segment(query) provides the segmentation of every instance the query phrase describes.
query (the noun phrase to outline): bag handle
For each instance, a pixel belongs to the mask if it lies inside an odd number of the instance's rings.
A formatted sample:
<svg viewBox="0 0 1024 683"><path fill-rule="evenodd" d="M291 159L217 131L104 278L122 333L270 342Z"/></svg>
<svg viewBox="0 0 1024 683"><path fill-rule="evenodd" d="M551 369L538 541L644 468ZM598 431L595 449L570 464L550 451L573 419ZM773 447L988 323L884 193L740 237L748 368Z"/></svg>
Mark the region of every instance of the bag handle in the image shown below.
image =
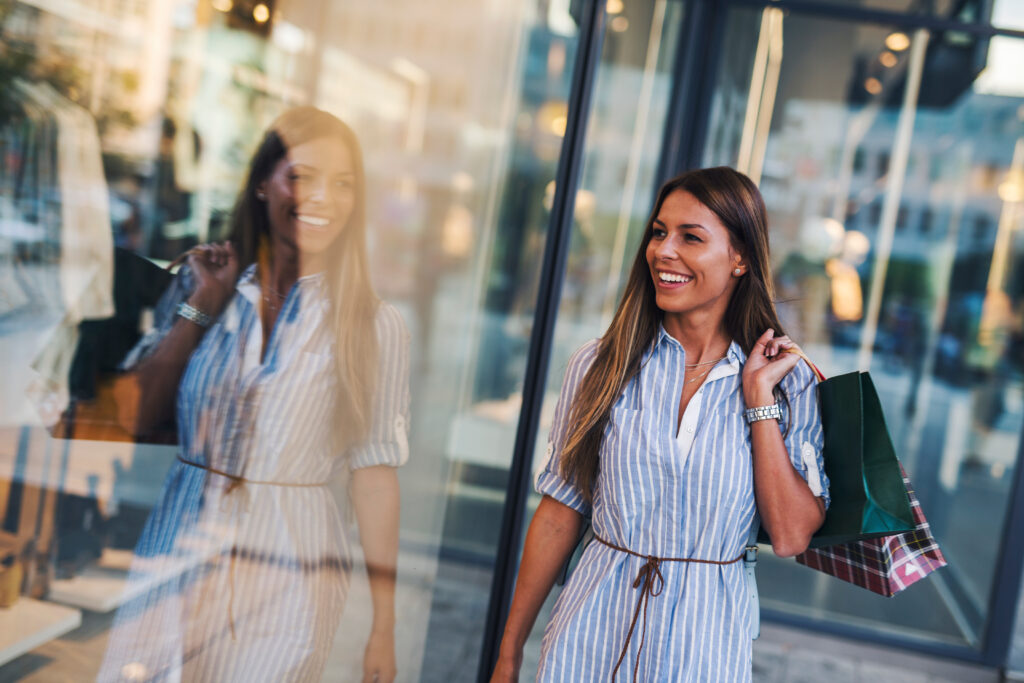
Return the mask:
<svg viewBox="0 0 1024 683"><path fill-rule="evenodd" d="M802 358L810 367L816 376L819 382L826 381L826 378L820 370L809 358L803 351L797 348L791 349L784 349L784 352L795 354Z"/></svg>

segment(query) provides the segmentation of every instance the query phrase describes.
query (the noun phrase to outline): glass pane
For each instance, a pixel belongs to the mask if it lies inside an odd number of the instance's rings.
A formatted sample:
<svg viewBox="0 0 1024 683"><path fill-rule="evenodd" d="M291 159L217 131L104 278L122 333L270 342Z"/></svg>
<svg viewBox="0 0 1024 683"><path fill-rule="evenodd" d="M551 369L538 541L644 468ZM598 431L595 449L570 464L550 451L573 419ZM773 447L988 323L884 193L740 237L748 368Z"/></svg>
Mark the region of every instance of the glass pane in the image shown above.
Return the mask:
<svg viewBox="0 0 1024 683"><path fill-rule="evenodd" d="M1019 30L1024 29L1024 7L1020 3L1013 0L995 0L992 12L992 18L991 23L998 28Z"/></svg>
<svg viewBox="0 0 1024 683"><path fill-rule="evenodd" d="M989 18L985 13L991 10L991 5L985 0L825 0L826 3L880 11L905 13L911 15L919 15L959 21L967 23L988 22Z"/></svg>
<svg viewBox="0 0 1024 683"><path fill-rule="evenodd" d="M658 185L657 172L672 82L672 71L685 4L669 0L626 3L617 13L618 6L609 2L609 15L593 96L593 110L588 123L582 175L578 189L567 265L547 381L540 429L534 456L534 469L543 465L550 425L568 359L582 344L602 334L614 311ZM521 676L524 681L536 677L544 628L559 591L556 587L542 609L525 650ZM528 500L527 520L541 498L534 492Z"/></svg>
<svg viewBox="0 0 1024 683"><path fill-rule="evenodd" d="M0 680L95 678L100 670L142 681L159 672L220 680L282 679L360 680L367 662L385 662L393 644L399 680L472 680L487 601L549 212L544 202L560 156L578 28L568 2L445 2L160 0L152 2L0 2L0 468L0 605ZM189 262L192 280L163 268L184 251L240 234L237 288L226 254ZM362 153L319 113L277 119L298 105L318 107L349 124ZM157 387L164 392L145 444L133 434ZM164 384L140 376L151 366L169 373ZM178 292L212 323L187 308L175 316ZM189 297L217 290L219 308ZM206 267L223 276L222 289L206 280ZM270 161L267 171L253 159L258 148ZM364 273L383 304L376 309Z"/></svg>
<svg viewBox="0 0 1024 683"><path fill-rule="evenodd" d="M734 10L729 19L726 44L751 46L731 53L723 60L705 163L735 165L758 181L769 209L780 312L789 332L829 375L870 368L885 409L889 429L949 565L892 601L770 555L758 567L763 606L929 640L980 647L985 630L999 546L1024 419L1021 312L1024 308L1021 241L1024 158L1024 96L1020 74L1005 59L1021 46L1009 39L979 40L962 35L914 33L900 52L887 45L892 30L768 11Z"/></svg>

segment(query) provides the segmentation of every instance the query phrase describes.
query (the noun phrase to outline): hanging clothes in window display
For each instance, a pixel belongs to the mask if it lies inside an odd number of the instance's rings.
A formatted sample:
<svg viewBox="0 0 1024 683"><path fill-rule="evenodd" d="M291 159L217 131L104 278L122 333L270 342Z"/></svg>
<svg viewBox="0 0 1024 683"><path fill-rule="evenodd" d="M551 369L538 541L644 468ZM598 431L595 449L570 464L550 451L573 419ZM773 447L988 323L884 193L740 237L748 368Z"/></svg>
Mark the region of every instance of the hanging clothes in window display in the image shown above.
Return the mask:
<svg viewBox="0 0 1024 683"><path fill-rule="evenodd" d="M109 196L102 165L100 142L93 117L83 109L58 93L47 83L22 83L20 89L41 106L52 112L57 122L57 165L61 202L60 245L60 279L63 305L67 316L76 323L84 319L99 319L111 317L114 312L112 296L113 272L113 238L110 226Z"/></svg>
<svg viewBox="0 0 1024 683"><path fill-rule="evenodd" d="M4 154L0 184L0 217L4 242L8 248L11 267L4 278L0 304L0 314L30 305L39 308L60 308L61 296L58 277L54 277L50 266L59 256L61 208L59 180L57 174L57 122L54 114L38 104L15 81L4 91L8 104L17 107L19 113L4 123L2 134Z"/></svg>
<svg viewBox="0 0 1024 683"><path fill-rule="evenodd" d="M14 85L23 96L28 111L35 111L35 120L52 120L54 135L43 138L56 144L42 144L35 150L40 177L34 193L38 199L50 195L59 197L59 218L51 223L52 209L48 201L36 199L43 205L36 215L46 215L49 233L56 233L59 250L59 267L42 280L49 280L56 274L59 284L59 308L62 318L47 343L33 361L32 366L39 376L29 390L46 424L53 424L70 399L68 378L78 338L78 324L84 320L106 319L114 315L113 296L113 238L110 224L109 197L103 170L99 139L94 120L88 112L56 92L49 84L15 81Z"/></svg>

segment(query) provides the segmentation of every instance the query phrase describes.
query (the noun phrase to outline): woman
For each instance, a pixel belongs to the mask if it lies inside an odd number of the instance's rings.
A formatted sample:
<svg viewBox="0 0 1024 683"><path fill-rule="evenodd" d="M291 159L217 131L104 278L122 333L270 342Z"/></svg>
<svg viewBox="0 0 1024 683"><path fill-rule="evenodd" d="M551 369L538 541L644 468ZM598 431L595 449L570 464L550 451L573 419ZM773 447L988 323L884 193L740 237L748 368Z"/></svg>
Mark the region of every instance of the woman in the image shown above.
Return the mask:
<svg viewBox="0 0 1024 683"><path fill-rule="evenodd" d="M231 242L194 249L161 306L167 320L155 334L160 340L136 367L140 387L139 432L148 431L173 416L178 426L179 452L137 548L129 588L144 592L118 613L100 680L320 680L347 593L351 560L346 528L326 482L351 474L349 489L368 569L374 614L364 658L364 681L391 681L394 676L394 586L399 506L396 467L407 459L408 335L396 310L376 299L369 281L365 240L364 177L360 150L353 132L334 116L309 107L290 110L276 120L256 152L234 214Z"/></svg>
<svg viewBox="0 0 1024 683"><path fill-rule="evenodd" d="M544 635L538 681L750 681L752 603L740 561L752 525L759 518L780 557L801 553L823 521L828 498L821 454L822 436L812 371L798 360L796 345L783 334L773 306L765 205L754 183L728 167L688 172L668 182L659 193L617 311L606 334L578 350L570 360L552 428L547 461L536 483L543 497L531 523L493 681L517 680L524 642L560 568L576 543L585 517L591 517L595 538L559 597Z"/></svg>

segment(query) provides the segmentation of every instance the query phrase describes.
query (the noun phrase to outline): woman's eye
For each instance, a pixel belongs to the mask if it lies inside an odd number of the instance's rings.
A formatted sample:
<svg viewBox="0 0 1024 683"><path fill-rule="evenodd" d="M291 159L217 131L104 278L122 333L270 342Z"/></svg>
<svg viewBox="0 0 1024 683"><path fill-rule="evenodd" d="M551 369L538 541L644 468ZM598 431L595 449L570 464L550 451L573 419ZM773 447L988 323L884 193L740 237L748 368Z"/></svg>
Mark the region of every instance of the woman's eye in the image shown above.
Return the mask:
<svg viewBox="0 0 1024 683"><path fill-rule="evenodd" d="M687 233L685 237L686 241L691 242L703 242L700 238L693 234L692 234Z"/></svg>
<svg viewBox="0 0 1024 683"><path fill-rule="evenodd" d="M665 237L667 233L665 229L657 227L652 228L652 237L660 239Z"/></svg>

